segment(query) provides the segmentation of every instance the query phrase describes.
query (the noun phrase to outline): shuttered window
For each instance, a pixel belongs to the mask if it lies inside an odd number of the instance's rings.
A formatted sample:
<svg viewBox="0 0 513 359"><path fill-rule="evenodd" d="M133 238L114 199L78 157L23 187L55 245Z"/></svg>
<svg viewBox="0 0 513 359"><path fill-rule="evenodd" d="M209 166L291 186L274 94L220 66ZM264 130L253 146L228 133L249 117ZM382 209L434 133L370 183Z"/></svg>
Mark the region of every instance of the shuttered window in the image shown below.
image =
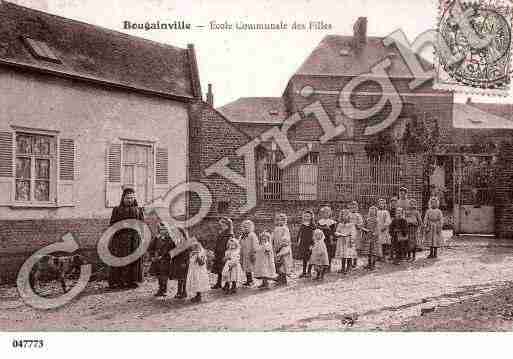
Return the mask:
<svg viewBox="0 0 513 359"><path fill-rule="evenodd" d="M13 134L10 132L0 132L0 177L12 177L13 173L13 158L12 154L13 148Z"/></svg>
<svg viewBox="0 0 513 359"><path fill-rule="evenodd" d="M109 182L121 182L121 144L111 144L108 153L108 178Z"/></svg>
<svg viewBox="0 0 513 359"><path fill-rule="evenodd" d="M167 148L158 147L156 150L156 184L168 184L168 152Z"/></svg>
<svg viewBox="0 0 513 359"><path fill-rule="evenodd" d="M60 169L60 180L74 180L74 166L75 156L74 141L70 139L60 139L60 159L59 163Z"/></svg>

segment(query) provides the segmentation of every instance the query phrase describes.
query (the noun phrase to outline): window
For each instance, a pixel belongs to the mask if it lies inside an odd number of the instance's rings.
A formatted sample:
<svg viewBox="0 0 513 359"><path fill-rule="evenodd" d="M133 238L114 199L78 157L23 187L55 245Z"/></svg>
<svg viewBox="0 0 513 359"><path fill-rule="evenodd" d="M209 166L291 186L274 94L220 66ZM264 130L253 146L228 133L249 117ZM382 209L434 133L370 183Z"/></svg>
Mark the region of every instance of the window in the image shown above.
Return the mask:
<svg viewBox="0 0 513 359"><path fill-rule="evenodd" d="M17 132L16 135L16 161L15 184L15 200L21 202L55 202L56 166L56 140L54 136Z"/></svg>
<svg viewBox="0 0 513 359"><path fill-rule="evenodd" d="M316 200L318 195L318 174L319 152L310 152L301 158L298 162L283 169L279 169L278 162L284 157L280 152L271 149L265 152L261 147L257 153L257 173L259 193L259 198L266 200Z"/></svg>
<svg viewBox="0 0 513 359"><path fill-rule="evenodd" d="M318 164L319 160L319 153L317 152L309 152L308 154L301 158L301 163L304 164Z"/></svg>
<svg viewBox="0 0 513 359"><path fill-rule="evenodd" d="M400 179L401 165L398 157L394 155L389 155L377 157L369 157L365 154L358 154L343 152L337 154L335 166L335 186L339 201L356 200L365 207L375 202L380 198L388 198L397 194L400 184Z"/></svg>
<svg viewBox="0 0 513 359"><path fill-rule="evenodd" d="M50 48L45 42L36 40L26 37L25 36L24 41L26 45L34 57L38 59L57 63L61 63L61 62Z"/></svg>
<svg viewBox="0 0 513 359"><path fill-rule="evenodd" d="M134 188L136 192L137 198L142 204L149 202L151 200L153 184L153 161L152 146L132 143L123 143L123 161L122 168L123 178L122 185Z"/></svg>
<svg viewBox="0 0 513 359"><path fill-rule="evenodd" d="M310 152L301 159L301 163L298 169L298 177L299 181L298 188L299 191L298 196L299 200L317 200L318 180L318 174L319 152Z"/></svg>

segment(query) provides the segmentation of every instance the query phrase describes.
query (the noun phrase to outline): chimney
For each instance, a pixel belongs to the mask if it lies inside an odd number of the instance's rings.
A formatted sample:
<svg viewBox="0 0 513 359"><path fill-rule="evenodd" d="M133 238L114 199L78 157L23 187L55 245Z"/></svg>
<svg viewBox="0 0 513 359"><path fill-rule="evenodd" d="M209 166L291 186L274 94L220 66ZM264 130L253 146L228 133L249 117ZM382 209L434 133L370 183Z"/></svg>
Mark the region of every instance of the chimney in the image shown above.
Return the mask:
<svg viewBox="0 0 513 359"><path fill-rule="evenodd" d="M361 49L363 44L367 43L367 18L365 17L359 17L355 23L353 27L353 35L354 47L357 49Z"/></svg>
<svg viewBox="0 0 513 359"><path fill-rule="evenodd" d="M208 86L208 90L206 96L206 101L209 105L213 107L214 105L214 101L212 89L212 84L209 83Z"/></svg>

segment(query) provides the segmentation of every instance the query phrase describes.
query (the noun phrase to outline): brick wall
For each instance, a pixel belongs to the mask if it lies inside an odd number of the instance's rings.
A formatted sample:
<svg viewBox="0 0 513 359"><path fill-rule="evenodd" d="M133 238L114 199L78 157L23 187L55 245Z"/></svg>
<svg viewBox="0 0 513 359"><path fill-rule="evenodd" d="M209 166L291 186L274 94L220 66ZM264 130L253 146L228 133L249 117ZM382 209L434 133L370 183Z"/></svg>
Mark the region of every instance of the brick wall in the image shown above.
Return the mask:
<svg viewBox="0 0 513 359"><path fill-rule="evenodd" d="M245 190L219 175L215 174L207 177L204 170L226 156L229 160L231 169L244 175L244 163L243 158L236 155L236 150L248 142L248 137L237 129L218 112L206 103L196 103L194 112L199 116L193 116L193 123L190 127L196 129L191 138L189 157L191 179L198 180L208 187L213 198L213 205L210 212L210 216L227 215L233 215L246 201ZM191 201L191 210L194 214L200 204L199 198L195 197ZM218 210L219 202L228 202L228 207L221 214Z"/></svg>
<svg viewBox="0 0 513 359"><path fill-rule="evenodd" d="M109 220L104 218L97 219L53 219L31 220L4 220L0 221L0 268L2 268L0 275L0 283L10 282L14 281L19 269L25 260L35 252L40 249L48 245L61 241L63 236L68 233L72 234L74 239L78 244L81 252L93 263L98 263L98 259L95 248L99 239L104 231L108 228Z"/></svg>

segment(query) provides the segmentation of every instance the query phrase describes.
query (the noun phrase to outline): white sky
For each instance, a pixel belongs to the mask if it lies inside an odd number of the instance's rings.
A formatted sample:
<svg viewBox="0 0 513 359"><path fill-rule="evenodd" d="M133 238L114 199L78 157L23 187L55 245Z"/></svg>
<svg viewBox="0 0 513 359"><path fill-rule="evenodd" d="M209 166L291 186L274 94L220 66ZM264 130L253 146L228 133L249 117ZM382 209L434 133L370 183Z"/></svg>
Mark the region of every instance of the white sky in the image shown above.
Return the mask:
<svg viewBox="0 0 513 359"><path fill-rule="evenodd" d="M213 84L216 108L241 97L264 96L280 96L291 76L326 34L351 35L354 21L360 16L368 17L368 35L373 36L385 36L398 28L402 29L411 40L424 31L435 27L437 15L436 0L361 0L357 1L341 0L254 0L250 1L222 0L211 1L203 0L95 0L10 0L22 5L157 41L185 48L189 42L195 45L203 90L205 94L208 82ZM216 31L208 29L209 21L224 22L268 23L281 21L291 24L295 22L323 21L332 25L332 30L326 31ZM122 30L124 20L136 22L164 22L183 20L193 25L205 25L207 28L180 31L158 30L145 31ZM510 96L506 99L473 96L473 101L512 102ZM467 96L459 95L456 100L463 101Z"/></svg>

